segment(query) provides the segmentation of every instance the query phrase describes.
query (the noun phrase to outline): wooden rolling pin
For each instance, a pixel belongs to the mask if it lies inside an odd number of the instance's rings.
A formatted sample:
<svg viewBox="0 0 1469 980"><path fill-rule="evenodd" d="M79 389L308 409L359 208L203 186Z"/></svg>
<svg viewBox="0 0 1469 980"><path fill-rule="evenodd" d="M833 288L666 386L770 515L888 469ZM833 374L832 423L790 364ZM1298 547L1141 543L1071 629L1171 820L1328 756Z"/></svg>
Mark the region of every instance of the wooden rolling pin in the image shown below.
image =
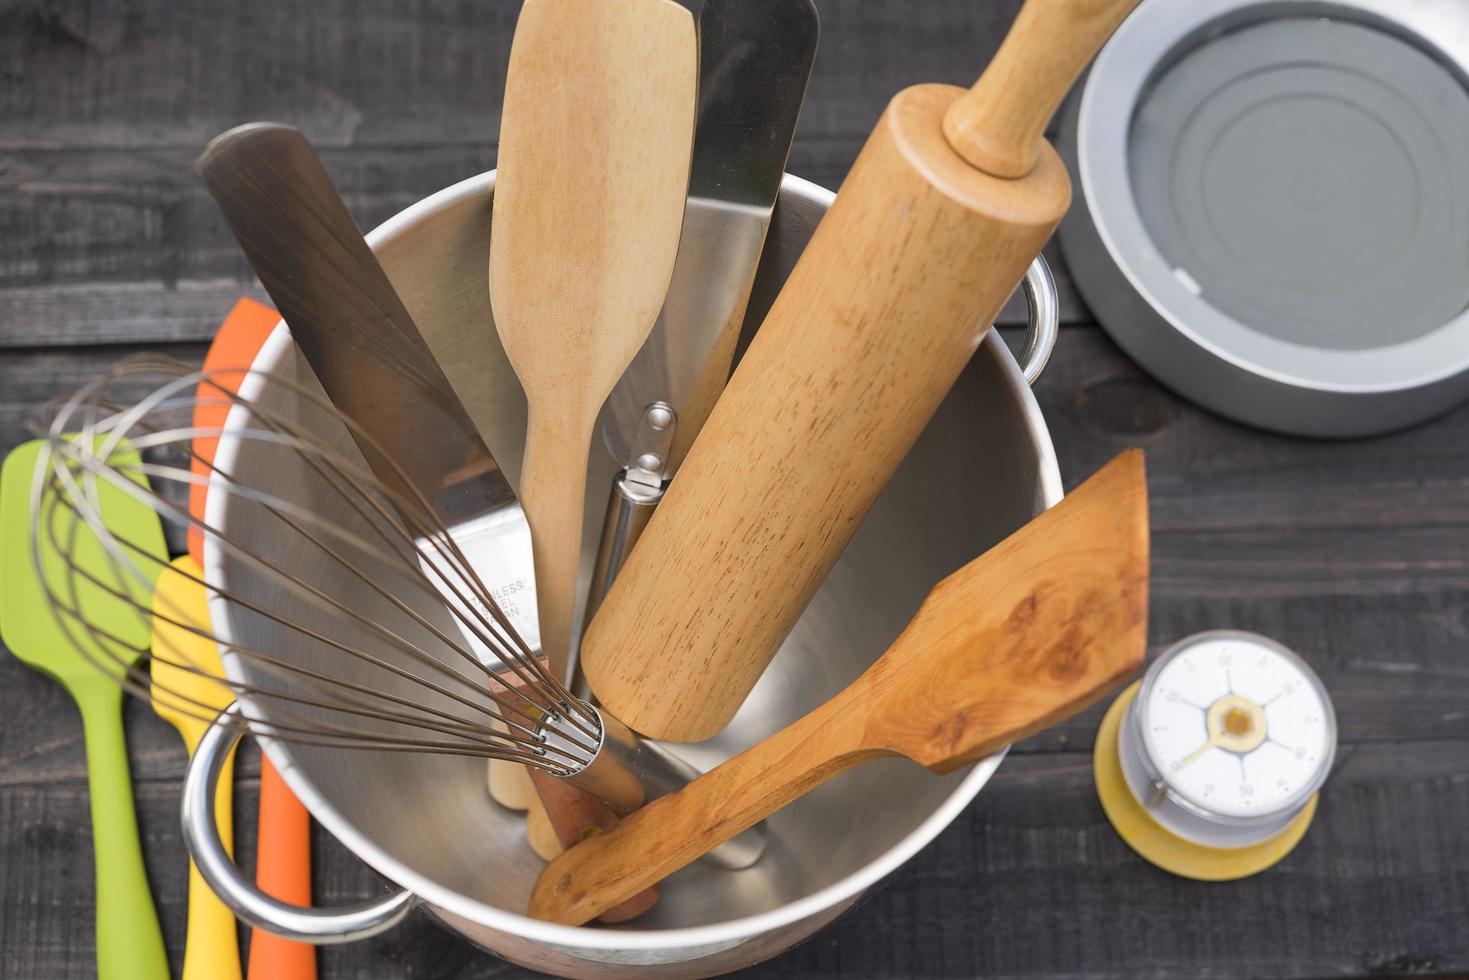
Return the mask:
<svg viewBox="0 0 1469 980"><path fill-rule="evenodd" d="M647 805L609 831L574 845L546 866L533 892L529 912L535 918L571 925L581 924L656 883L711 848L852 766L885 755L905 756L940 774L954 770L1080 711L1119 685L1142 665L1147 646L1149 544L1146 483L1141 451L1125 452L1052 509L938 584L888 651L849 686L811 713L680 789Z"/></svg>
<svg viewBox="0 0 1469 980"><path fill-rule="evenodd" d="M590 688L612 713L643 734L671 741L697 741L715 735L734 715L895 469L926 424L1070 202L1065 167L1043 137L1044 128L1079 72L1138 0L1027 0L1004 43L973 89L923 84L903 91L890 103L739 366L671 488L589 628L581 653Z"/></svg>

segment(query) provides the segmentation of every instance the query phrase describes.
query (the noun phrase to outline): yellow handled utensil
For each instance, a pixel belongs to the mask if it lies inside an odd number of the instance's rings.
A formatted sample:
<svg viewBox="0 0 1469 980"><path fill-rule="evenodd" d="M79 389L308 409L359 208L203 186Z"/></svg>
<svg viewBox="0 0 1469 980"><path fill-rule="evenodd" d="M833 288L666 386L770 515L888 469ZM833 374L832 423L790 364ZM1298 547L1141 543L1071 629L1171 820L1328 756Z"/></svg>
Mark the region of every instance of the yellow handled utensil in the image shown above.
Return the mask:
<svg viewBox="0 0 1469 980"><path fill-rule="evenodd" d="M232 693L215 679L224 675L220 654L210 632L206 589L202 583L202 569L191 555L183 555L159 577L154 594L154 614L150 671L154 686L153 705L156 713L180 732L190 758L213 717L234 700ZM188 889L188 911L183 980L238 980L242 975L235 918L226 906L216 897L190 859ZM217 827L227 850L232 850L232 780L234 752L225 760L216 795Z"/></svg>

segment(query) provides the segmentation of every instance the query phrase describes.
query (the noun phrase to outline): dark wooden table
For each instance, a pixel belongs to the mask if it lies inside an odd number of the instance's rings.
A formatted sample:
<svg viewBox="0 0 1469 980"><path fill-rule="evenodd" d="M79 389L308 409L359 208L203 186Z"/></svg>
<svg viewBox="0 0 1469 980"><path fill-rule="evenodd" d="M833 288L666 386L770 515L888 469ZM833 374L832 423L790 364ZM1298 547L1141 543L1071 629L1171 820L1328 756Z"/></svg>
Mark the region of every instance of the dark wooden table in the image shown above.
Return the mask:
<svg viewBox="0 0 1469 980"><path fill-rule="evenodd" d="M1154 523L1152 651L1206 627L1243 627L1273 635L1304 654L1334 693L1342 746L1315 825L1297 851L1269 873L1235 884L1198 885L1168 876L1135 857L1105 823L1091 786L1091 751L1099 710L1017 747L978 801L945 834L828 930L748 975L766 977L1318 977L1469 973L1469 408L1393 437L1337 444L1290 439L1242 428L1185 403L1144 376L1090 322L1058 263L1066 325L1055 359L1036 389L1071 486L1127 445L1147 448ZM22 440L49 400L141 347L201 359L207 339L236 296L260 292L192 173L192 160L213 133L261 117L297 124L314 140L362 226L369 228L427 193L494 166L497 109L516 4L505 0L182 0L15 0L0 4L0 451ZM0 977L34 980L91 976L93 968L91 849L79 719L59 688L0 656ZM888 96L908 82L969 80L989 58L1017 0L822 0L823 41L790 170L835 188ZM185 871L176 813L184 756L176 734L136 702L126 716L147 862L175 971L182 958ZM419 917L378 939L321 952L324 979L524 976ZM317 902L330 905L372 893L373 877L323 834L318 837ZM259 756L246 752L238 787L240 848L251 854Z"/></svg>

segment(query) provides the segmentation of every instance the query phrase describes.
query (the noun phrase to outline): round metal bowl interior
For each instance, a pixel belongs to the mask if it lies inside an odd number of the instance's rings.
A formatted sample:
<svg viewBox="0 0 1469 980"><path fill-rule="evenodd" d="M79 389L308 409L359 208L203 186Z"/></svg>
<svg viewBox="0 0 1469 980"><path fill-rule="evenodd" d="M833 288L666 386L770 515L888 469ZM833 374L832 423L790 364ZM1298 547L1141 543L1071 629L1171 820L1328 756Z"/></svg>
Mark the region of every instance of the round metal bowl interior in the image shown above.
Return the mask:
<svg viewBox="0 0 1469 980"><path fill-rule="evenodd" d="M626 928L572 928L531 920L522 914L541 864L524 841L524 818L499 808L486 793L484 762L473 758L392 754L276 744L267 749L296 793L329 831L384 877L416 894L435 915L468 938L518 963L567 976L713 975L765 959L814 932L940 832L974 798L999 763L998 755L943 778L903 760L883 760L854 769L770 818L769 850L754 868L734 873L696 864L667 881L655 912ZM733 724L715 740L678 750L707 768L818 706L870 665L898 635L932 584L1012 532L1061 496L1054 453L1037 405L1005 346L991 333L896 475ZM368 238L505 472L519 471L525 424L525 398L496 338L486 284L492 173L458 184L406 210ZM810 183L786 177L745 328L758 324L833 196ZM208 520L317 582L342 576L234 495L214 494ZM311 505L311 481L276 460L277 449L259 441L232 439L227 431L217 452L219 469L256 475L266 490ZM320 668L318 650L303 650L296 634L234 607L216 603L214 627L221 636ZM589 567L613 466L598 442L591 449L584 569ZM277 386L250 380L244 391L317 426L345 452L356 453L345 433ZM256 370L316 384L282 324L258 356ZM253 570L209 547L205 574L221 587L250 597L266 588ZM269 684L253 664L227 655L227 670L236 680ZM303 602L301 616L319 615Z"/></svg>
<svg viewBox="0 0 1469 980"><path fill-rule="evenodd" d="M1469 396L1469 8L1462 0L1312 0L1145 0L1105 46L1063 118L1060 144L1080 194L1059 234L1076 286L1109 334L1142 366L1179 393L1226 416L1276 431L1317 436L1362 436L1399 428L1435 415Z"/></svg>

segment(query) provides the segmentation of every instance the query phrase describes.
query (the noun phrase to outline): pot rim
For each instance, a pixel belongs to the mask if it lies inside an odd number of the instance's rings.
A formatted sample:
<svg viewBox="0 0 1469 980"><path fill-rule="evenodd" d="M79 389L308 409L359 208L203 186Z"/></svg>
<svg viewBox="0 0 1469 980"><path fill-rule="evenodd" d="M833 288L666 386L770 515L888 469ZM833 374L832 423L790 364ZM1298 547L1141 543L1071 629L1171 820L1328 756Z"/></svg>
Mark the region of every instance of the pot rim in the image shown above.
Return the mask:
<svg viewBox="0 0 1469 980"><path fill-rule="evenodd" d="M1135 322L1174 334L1225 369L1257 378L1308 400L1409 393L1455 379L1469 370L1469 309L1414 338L1355 349L1320 347L1280 338L1232 317L1198 296L1173 275L1171 263L1161 256L1139 210L1129 169L1132 116L1158 75L1182 55L1210 43L1223 31L1289 17L1315 17L1365 25L1402 39L1439 61L1462 82L1469 76L1469 44L1463 40L1469 20L1461 6L1440 0L1414 5L1388 0L1198 0L1191 4L1144 4L1120 26L1092 64L1062 131L1080 193L1071 221L1088 223L1106 253L1076 265L1101 269L1094 277L1077 275L1084 292L1093 279L1134 294L1144 303ZM1127 342L1140 333L1133 325L1104 323L1110 335L1123 334L1125 347L1167 381L1194 396L1200 386L1183 382L1189 368L1157 369L1156 344Z"/></svg>
<svg viewBox="0 0 1469 980"><path fill-rule="evenodd" d="M440 885L385 852L363 833L298 771L288 745L275 741L261 745L288 784L317 821L362 861L427 904L488 927L540 943L572 948L637 952L665 951L712 945L732 945L798 922L854 897L901 866L953 822L989 780L1008 751L1008 747L975 764L951 794L902 840L855 872L808 895L765 912L713 924L665 929L614 929L559 925L531 918L468 897ZM1038 490L1046 508L1062 498L1062 485L1054 448L1041 411L1015 360L998 336L988 333L984 342L999 345L1001 368L1039 456ZM364 236L375 251L403 233L447 209L492 190L496 171L492 170L453 184L407 207ZM259 371L283 357L293 342L282 319L258 353L239 392L246 401L258 397L266 379ZM216 453L215 471L234 471L241 443L229 433L244 426L244 407L236 404L227 419ZM781 189L830 208L836 194L816 184L786 173ZM223 647L232 643L228 605L216 594L210 594L211 620ZM205 541L203 566L206 581L221 582L223 556L211 540ZM216 493L206 497L206 523L221 527L230 494ZM243 683L233 656L223 658L230 679Z"/></svg>

